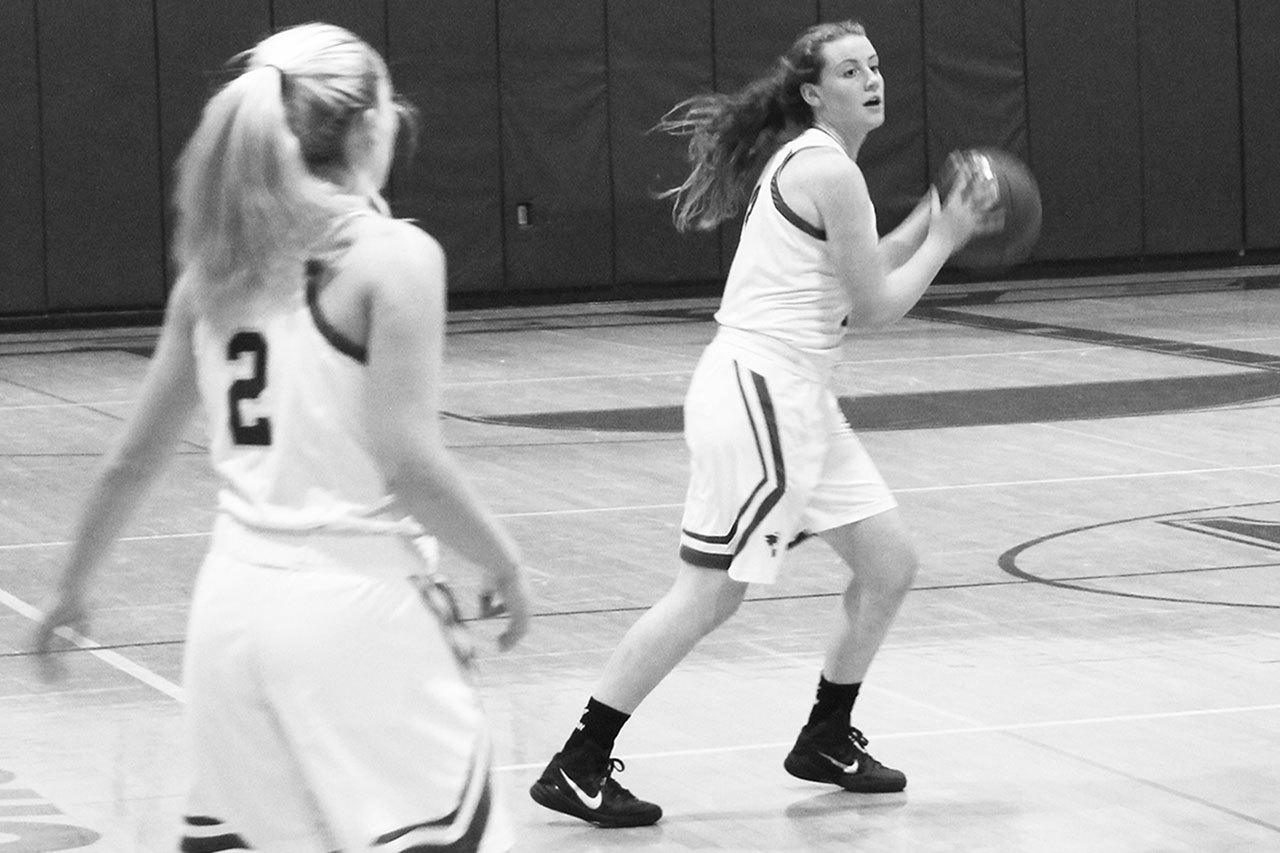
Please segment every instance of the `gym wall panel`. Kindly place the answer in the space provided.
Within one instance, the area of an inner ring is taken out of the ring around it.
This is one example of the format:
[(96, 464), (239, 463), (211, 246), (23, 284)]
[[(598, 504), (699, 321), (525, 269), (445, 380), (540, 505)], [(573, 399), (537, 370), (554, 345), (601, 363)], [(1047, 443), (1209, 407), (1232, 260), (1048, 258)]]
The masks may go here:
[(1022, 0), (924, 0), (923, 7), (928, 167), (931, 175), (937, 172), (948, 153), (954, 149), (978, 146), (995, 146), (1027, 159), (1026, 102), (1023, 71), (1024, 67)]
[[(613, 238), (604, 3), (600, 0), (499, 0), (498, 17), (504, 194), (506, 283), (509, 290), (610, 286), (613, 279)], [(527, 210), (527, 225), (517, 224), (517, 207)]]
[(28, 313), (44, 311), (45, 301), (40, 126), (36, 49), (35, 0), (10, 0), (0, 5), (0, 78), (6, 82), (0, 90), (0, 115), (5, 116), (5, 129), (0, 134), (0, 236), (0, 313)]
[[(386, 0), (272, 0), (272, 27), (276, 30), (299, 24), (311, 22), (325, 22), (349, 29), (381, 52), (385, 50), (387, 41), (386, 26)], [(422, 5), (435, 5), (433, 0)], [(220, 1), (209, 5), (222, 5)], [(161, 3), (167, 0), (156, 0)]]
[(1280, 248), (1280, 109), (1277, 105), (1277, 95), (1280, 91), (1280, 2), (1243, 2), (1238, 6), (1242, 78), (1241, 82), (1245, 209), (1244, 218), (1247, 248)]
[(1138, 0), (1139, 70), (1142, 112), (1145, 219), (1145, 251), (1150, 254), (1176, 254), (1237, 249), (1243, 245), (1241, 146), (1235, 0)]
[(1142, 156), (1138, 79), (1136, 0), (1025, 0), (1028, 128), (1033, 170), (1041, 191), (1044, 218), (1036, 255), (1043, 258), (1077, 259), (1137, 256), (1143, 249)]
[(616, 284), (624, 285), (718, 279), (720, 243), (715, 233), (679, 234), (671, 220), (671, 199), (654, 199), (653, 193), (681, 184), (689, 171), (685, 156), (687, 139), (649, 130), (675, 103), (687, 97), (712, 91), (711, 0), (651, 0), (642, 4), (629, 0), (609, 0), (607, 7), (609, 77), (610, 145), (612, 159)]
[[(772, 71), (778, 58), (784, 54), (802, 31), (818, 22), (818, 0), (713, 0), (713, 50), (716, 91), (727, 93), (735, 91), (757, 78)], [(741, 214), (721, 226), (722, 243), (721, 262), (722, 275), (727, 275), (741, 230)]]
[(925, 132), (922, 15), (920, 0), (821, 0), (820, 11), (822, 21), (853, 19), (862, 22), (880, 60), (885, 92), (886, 122), (869, 135), (858, 158), (877, 212), (877, 223), (882, 234), (892, 229), (911, 211), (928, 187), (929, 177)]
[(443, 245), (448, 258), (449, 292), (481, 291), (496, 292), (503, 290), (502, 172), (499, 113), (496, 2), (471, 0), (388, 0), (388, 60), (397, 89), (420, 110), (421, 129), (414, 160), (396, 165), (393, 178), (395, 215), (414, 218)]
[(184, 145), (198, 124), (202, 109), (210, 96), (236, 72), (227, 65), (232, 57), (254, 45), (271, 32), (269, 0), (220, 0), (216, 5), (202, 0), (157, 0), (156, 9), (161, 176), (164, 203), (166, 246), (170, 244), (173, 226), (172, 195), (176, 180), (175, 165)]
[(47, 283), (50, 310), (156, 307), (163, 303), (163, 252), (155, 46), (152, 5), (131, 0), (41, 0), (37, 3), (46, 215)]

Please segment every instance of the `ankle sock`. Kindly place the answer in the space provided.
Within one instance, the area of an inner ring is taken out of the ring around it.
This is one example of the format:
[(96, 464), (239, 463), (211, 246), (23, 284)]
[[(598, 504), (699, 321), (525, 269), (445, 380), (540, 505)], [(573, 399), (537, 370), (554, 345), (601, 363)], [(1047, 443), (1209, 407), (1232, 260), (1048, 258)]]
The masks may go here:
[(588, 702), (580, 721), (565, 743), (564, 750), (574, 749), (587, 740), (593, 741), (605, 751), (606, 755), (611, 754), (617, 737), (630, 715), (604, 704), (592, 697)]
[(806, 725), (811, 725), (823, 720), (839, 715), (848, 721), (862, 683), (844, 684), (828, 682), (824, 676), (820, 675), (815, 701)]

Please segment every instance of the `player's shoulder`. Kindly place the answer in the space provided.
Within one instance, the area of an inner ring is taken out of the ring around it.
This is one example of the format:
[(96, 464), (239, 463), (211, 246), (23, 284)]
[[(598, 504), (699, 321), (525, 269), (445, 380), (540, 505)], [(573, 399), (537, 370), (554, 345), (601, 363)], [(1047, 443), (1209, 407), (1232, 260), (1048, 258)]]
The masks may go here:
[(858, 165), (840, 149), (827, 145), (810, 145), (797, 148), (793, 151), (786, 169), (798, 178), (819, 181), (834, 180), (862, 180), (862, 175)]
[(373, 303), (406, 317), (434, 311), (445, 290), (446, 269), (444, 252), (438, 241), (414, 223), (385, 216), (368, 215), (357, 218), (349, 233), (351, 244), (341, 262), (340, 278), (351, 283)]
[(350, 257), (375, 267), (389, 266), (403, 272), (406, 267), (428, 267), (443, 263), (444, 255), (443, 249), (437, 240), (413, 222), (388, 216), (368, 215), (359, 217), (352, 223)]

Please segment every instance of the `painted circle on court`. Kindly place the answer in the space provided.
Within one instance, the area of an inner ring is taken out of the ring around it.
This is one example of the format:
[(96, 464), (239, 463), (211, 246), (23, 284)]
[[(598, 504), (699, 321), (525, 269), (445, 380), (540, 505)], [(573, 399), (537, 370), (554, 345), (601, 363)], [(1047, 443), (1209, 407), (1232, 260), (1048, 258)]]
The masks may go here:
[(999, 556), (1000, 569), (1017, 578), (1067, 590), (1135, 599), (1237, 607), (1280, 609), (1280, 584), (1274, 583), (1280, 568), (1280, 500), (1195, 509), (1127, 518), (1064, 530), (1021, 543)]

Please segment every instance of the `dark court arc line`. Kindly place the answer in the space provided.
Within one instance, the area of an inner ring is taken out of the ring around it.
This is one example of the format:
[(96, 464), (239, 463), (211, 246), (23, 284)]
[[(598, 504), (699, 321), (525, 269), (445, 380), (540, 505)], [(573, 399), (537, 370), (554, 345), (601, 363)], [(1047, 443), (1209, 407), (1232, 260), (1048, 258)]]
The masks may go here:
[[(997, 561), (998, 567), (1007, 574), (1024, 581), (1075, 591), (1108, 596), (1175, 603), (1198, 604), (1214, 606), (1280, 610), (1280, 604), (1267, 604), (1247, 602), (1234, 602), (1149, 595), (1102, 589), (1081, 585), (1073, 581), (1122, 577), (1127, 575), (1106, 575), (1084, 578), (1053, 579), (1035, 575), (1018, 567), (1017, 558), (1031, 548), (1049, 541), (1088, 531), (1130, 523), (1182, 516), (1188, 514), (1275, 505), (1280, 501), (1271, 500), (1152, 514), (1103, 522), (1071, 528), (1032, 539), (1015, 546), (1001, 554)], [(1267, 567), (1273, 563), (1260, 563), (1241, 567)], [(1175, 570), (1167, 573), (1185, 573), (1190, 570)]]

